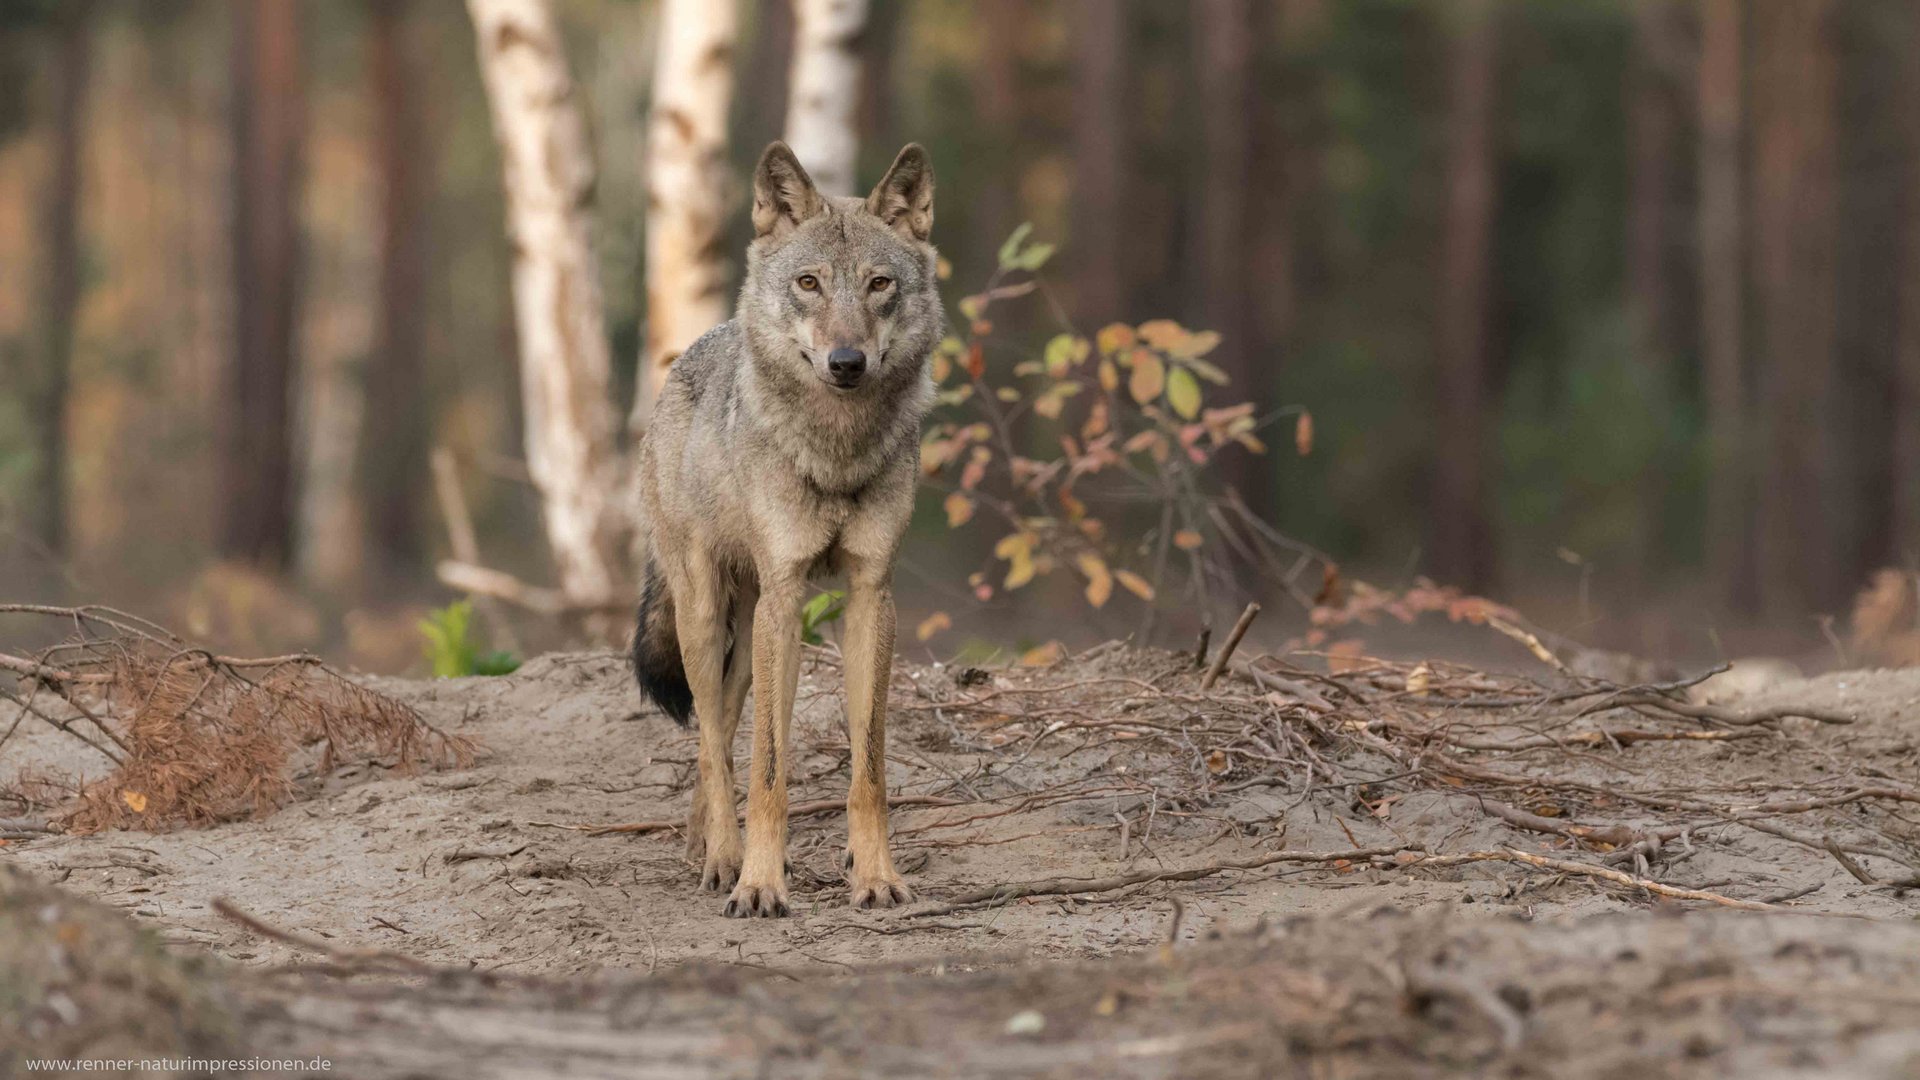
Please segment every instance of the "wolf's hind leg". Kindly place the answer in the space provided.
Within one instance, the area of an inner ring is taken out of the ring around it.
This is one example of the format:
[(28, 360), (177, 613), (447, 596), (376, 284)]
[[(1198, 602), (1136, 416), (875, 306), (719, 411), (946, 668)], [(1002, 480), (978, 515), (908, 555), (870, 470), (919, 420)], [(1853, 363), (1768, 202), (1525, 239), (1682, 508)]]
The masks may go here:
[(726, 582), (724, 576), (700, 552), (681, 560), (673, 581), (677, 632), (700, 733), (699, 779), (688, 821), (690, 847), (696, 835), (704, 840), (702, 886), (710, 891), (728, 890), (737, 878), (743, 853), (735, 817), (730, 731), (726, 721), (723, 668), (726, 646)]
[(896, 871), (890, 854), (885, 769), (885, 725), (896, 619), (888, 568), (857, 564), (850, 568), (844, 649), (847, 713), (852, 754), (848, 805), (850, 902), (858, 909), (887, 908), (913, 901), (913, 894)]

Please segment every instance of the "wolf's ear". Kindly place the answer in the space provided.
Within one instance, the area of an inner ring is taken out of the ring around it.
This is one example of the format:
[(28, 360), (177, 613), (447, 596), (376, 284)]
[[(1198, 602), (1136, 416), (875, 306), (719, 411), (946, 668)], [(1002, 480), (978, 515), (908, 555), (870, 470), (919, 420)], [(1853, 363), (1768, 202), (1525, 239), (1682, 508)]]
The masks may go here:
[(782, 236), (825, 209), (825, 201), (789, 146), (781, 141), (774, 141), (764, 151), (754, 172), (752, 216), (756, 237)]
[(933, 220), (934, 175), (927, 152), (915, 142), (902, 148), (885, 176), (868, 197), (865, 209), (884, 221), (905, 239), (924, 242), (929, 238)]

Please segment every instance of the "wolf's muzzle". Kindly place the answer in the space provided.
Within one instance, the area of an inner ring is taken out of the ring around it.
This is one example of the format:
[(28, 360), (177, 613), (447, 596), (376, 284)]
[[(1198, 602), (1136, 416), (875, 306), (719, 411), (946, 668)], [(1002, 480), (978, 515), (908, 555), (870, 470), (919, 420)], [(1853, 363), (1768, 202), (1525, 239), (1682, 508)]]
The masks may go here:
[(841, 388), (850, 388), (858, 384), (866, 370), (867, 360), (865, 353), (859, 349), (848, 347), (842, 347), (831, 350), (827, 360), (827, 371), (832, 384)]

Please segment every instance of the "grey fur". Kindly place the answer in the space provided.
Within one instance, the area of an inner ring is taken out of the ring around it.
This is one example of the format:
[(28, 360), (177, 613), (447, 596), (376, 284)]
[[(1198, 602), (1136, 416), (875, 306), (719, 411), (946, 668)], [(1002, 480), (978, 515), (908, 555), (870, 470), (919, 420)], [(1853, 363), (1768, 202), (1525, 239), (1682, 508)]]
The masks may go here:
[[(926, 363), (944, 328), (931, 244), (933, 176), (923, 149), (909, 145), (867, 199), (821, 197), (788, 147), (775, 142), (755, 169), (754, 239), (735, 318), (702, 336), (674, 362), (640, 453), (636, 480), (647, 523), (641, 560), (649, 583), (633, 650), (642, 689), (672, 714), (689, 693), (702, 730), (702, 778), (689, 819), (690, 854), (703, 845), (707, 888), (724, 888), (740, 873), (727, 914), (786, 914), (784, 873), (786, 738), (798, 652), (799, 610), (816, 572), (846, 572), (850, 594), (846, 639), (868, 655), (847, 656), (850, 722), (859, 751), (849, 803), (855, 904), (889, 906), (910, 897), (886, 851), (884, 778), (866, 760), (882, 761), (886, 681), (893, 637), (892, 562), (912, 511), (921, 423), (934, 394)], [(746, 852), (733, 825), (732, 738), (749, 684), (758, 685)], [(835, 384), (826, 363), (835, 348), (865, 355), (865, 371), (849, 389)]]

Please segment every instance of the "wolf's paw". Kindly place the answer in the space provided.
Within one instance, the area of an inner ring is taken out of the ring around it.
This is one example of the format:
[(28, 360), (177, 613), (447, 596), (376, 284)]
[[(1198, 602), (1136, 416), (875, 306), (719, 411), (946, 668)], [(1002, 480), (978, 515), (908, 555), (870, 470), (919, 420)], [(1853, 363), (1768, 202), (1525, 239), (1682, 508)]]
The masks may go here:
[(743, 879), (733, 890), (723, 909), (723, 914), (730, 918), (779, 918), (788, 916), (791, 912), (785, 881), (755, 882)]
[(887, 909), (912, 903), (915, 895), (896, 873), (889, 871), (883, 874), (864, 879), (857, 877), (853, 879), (850, 901), (853, 907), (860, 910)]
[(728, 891), (733, 888), (740, 875), (742, 863), (742, 857), (738, 849), (728, 850), (717, 850), (710, 848), (706, 852), (702, 877), (702, 887), (705, 891), (715, 893)]

